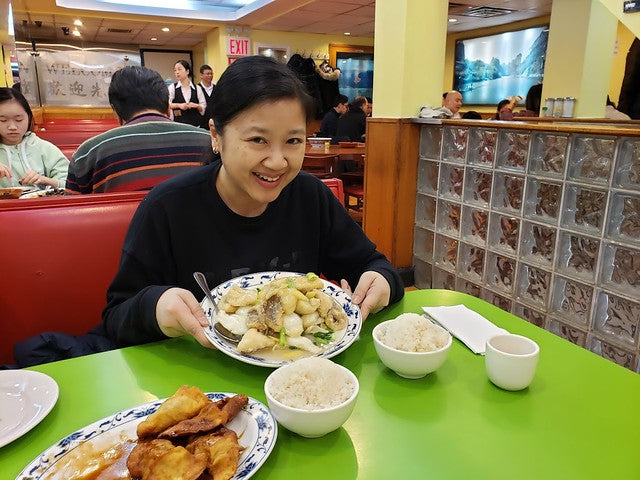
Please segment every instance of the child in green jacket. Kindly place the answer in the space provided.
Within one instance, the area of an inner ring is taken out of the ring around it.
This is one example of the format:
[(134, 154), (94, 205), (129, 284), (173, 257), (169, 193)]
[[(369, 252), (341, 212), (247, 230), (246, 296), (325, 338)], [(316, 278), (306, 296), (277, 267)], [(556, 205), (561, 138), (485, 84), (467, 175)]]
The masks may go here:
[(33, 115), (28, 103), (21, 93), (11, 88), (0, 88), (0, 147), (0, 188), (33, 185), (43, 187), (64, 188), (69, 164), (68, 160), (57, 146), (38, 137), (30, 131)]

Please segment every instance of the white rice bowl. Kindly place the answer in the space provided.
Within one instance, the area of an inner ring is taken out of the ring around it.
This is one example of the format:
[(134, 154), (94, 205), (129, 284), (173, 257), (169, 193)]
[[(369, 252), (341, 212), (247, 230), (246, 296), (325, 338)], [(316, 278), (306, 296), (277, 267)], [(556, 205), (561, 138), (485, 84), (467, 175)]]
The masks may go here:
[(354, 377), (346, 372), (344, 368), (325, 358), (317, 357), (306, 357), (278, 369), (271, 374), (268, 384), (268, 392), (276, 400), (286, 406), (310, 411), (331, 408), (343, 404), (353, 396), (357, 389), (357, 384)]
[(431, 352), (440, 349), (446, 345), (451, 335), (444, 329), (423, 316), (415, 313), (405, 313), (397, 317), (397, 318), (382, 325), (376, 332), (377, 339), (386, 346), (397, 350), (409, 352)]

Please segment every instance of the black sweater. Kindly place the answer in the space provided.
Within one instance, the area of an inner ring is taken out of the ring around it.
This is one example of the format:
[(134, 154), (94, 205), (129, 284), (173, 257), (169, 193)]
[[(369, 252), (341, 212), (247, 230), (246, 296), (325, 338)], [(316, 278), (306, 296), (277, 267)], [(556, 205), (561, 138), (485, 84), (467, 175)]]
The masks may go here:
[(391, 285), (391, 304), (403, 297), (403, 286), (397, 271), (375, 247), (323, 183), (311, 175), (300, 173), (268, 207), (262, 215), (254, 218), (243, 217), (231, 211), (217, 193), (214, 183), (220, 167), (219, 162), (171, 179), (154, 188), (141, 203), (133, 218), (125, 240), (119, 269), (107, 293), (107, 306), (103, 313), (103, 323), (94, 331), (110, 338), (119, 347), (149, 342), (166, 338), (157, 325), (155, 310), (158, 299), (169, 287), (188, 288), (199, 300), (203, 295), (192, 277), (193, 271), (203, 271), (211, 287), (237, 276), (261, 271), (282, 270), (323, 274), (327, 278), (337, 280), (345, 278), (354, 289), (362, 272), (372, 270), (381, 273)]

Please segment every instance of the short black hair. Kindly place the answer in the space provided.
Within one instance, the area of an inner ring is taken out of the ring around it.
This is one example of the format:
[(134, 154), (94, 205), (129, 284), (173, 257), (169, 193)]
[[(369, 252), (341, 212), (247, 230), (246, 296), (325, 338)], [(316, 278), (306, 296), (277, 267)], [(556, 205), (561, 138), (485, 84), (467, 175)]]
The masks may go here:
[(482, 118), (482, 116), (476, 111), (471, 110), (464, 113), (461, 118), (464, 119), (470, 119), (481, 120)]
[(144, 110), (151, 109), (166, 115), (169, 104), (169, 95), (167, 86), (158, 72), (142, 66), (127, 66), (113, 73), (108, 92), (109, 101), (118, 116), (125, 121), (129, 120), (137, 113)]
[(213, 69), (207, 64), (205, 64), (200, 67), (199, 71), (201, 74), (204, 73), (205, 70), (209, 70), (213, 71)]
[(19, 90), (9, 87), (0, 87), (0, 104), (13, 100), (17, 101), (26, 112), (28, 117), (28, 131), (31, 131), (33, 123), (33, 114), (28, 102), (24, 96)]
[(368, 103), (373, 103), (372, 98), (368, 96), (364, 97), (366, 98)]
[(227, 67), (218, 81), (212, 103), (213, 119), (216, 130), (222, 135), (227, 124), (244, 111), (259, 104), (267, 102), (273, 102), (284, 99), (295, 99), (301, 103), (306, 119), (312, 118), (315, 111), (314, 103), (312, 97), (307, 93), (306, 88), (290, 68), (272, 58), (258, 55), (239, 58)]
[(337, 107), (338, 105), (346, 103), (348, 104), (349, 102), (348, 97), (344, 95), (340, 94), (342, 95), (338, 95), (334, 103), (333, 107)]

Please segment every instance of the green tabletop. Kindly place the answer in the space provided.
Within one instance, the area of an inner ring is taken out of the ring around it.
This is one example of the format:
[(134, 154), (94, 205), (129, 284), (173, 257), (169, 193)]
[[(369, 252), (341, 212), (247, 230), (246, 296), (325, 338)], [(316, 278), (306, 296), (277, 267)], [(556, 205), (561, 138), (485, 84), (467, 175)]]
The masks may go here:
[[(360, 393), (354, 412), (343, 428), (319, 439), (305, 439), (280, 428), (276, 447), (254, 479), (398, 479), (419, 478), (442, 479), (640, 479), (640, 376), (476, 298), (460, 293), (442, 290), (408, 291), (403, 301), (366, 320), (359, 340), (333, 360), (351, 369), (360, 380)], [(207, 350), (184, 337), (45, 365), (34, 368), (53, 377), (60, 386), (60, 398), (51, 413), (29, 433), (0, 449), (0, 479), (12, 479), (42, 451), (71, 432), (104, 417), (145, 402), (171, 395), (182, 384), (196, 385), (204, 391), (242, 392), (266, 403), (262, 383), (272, 370), (242, 363), (215, 351)], [(418, 380), (405, 380), (383, 366), (377, 357), (370, 334), (375, 324), (405, 312), (421, 312), (421, 306), (451, 305), (462, 303), (510, 332), (525, 335), (539, 343), (541, 350), (537, 375), (529, 389), (519, 392), (504, 392), (491, 384), (484, 373), (484, 360), (455, 339), (446, 363), (436, 372)]]

